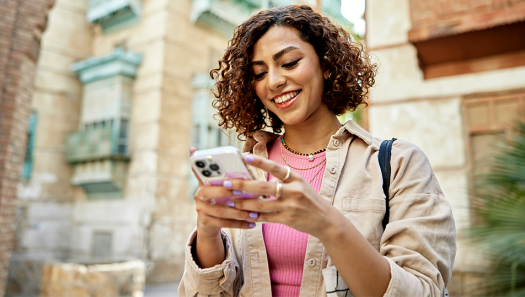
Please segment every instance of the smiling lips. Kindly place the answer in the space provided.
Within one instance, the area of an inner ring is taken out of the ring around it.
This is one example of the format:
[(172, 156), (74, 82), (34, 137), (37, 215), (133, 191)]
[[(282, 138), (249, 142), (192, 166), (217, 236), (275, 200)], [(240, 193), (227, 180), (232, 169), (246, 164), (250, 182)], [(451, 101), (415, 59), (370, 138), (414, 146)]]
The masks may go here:
[(295, 100), (300, 92), (300, 90), (296, 91), (293, 91), (274, 98), (273, 100), (275, 104), (278, 108), (283, 109), (290, 107), (295, 101)]

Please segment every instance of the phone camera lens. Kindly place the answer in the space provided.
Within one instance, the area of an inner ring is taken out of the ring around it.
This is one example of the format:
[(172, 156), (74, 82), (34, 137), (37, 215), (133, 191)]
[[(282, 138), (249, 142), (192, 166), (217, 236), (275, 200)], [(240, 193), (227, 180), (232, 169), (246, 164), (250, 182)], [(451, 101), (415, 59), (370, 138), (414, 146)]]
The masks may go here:
[(219, 170), (219, 166), (215, 164), (211, 164), (209, 167), (210, 169), (214, 171), (218, 171)]
[(211, 172), (207, 170), (203, 170), (202, 173), (203, 175), (207, 177), (211, 176)]
[(201, 161), (198, 161), (194, 164), (196, 164), (196, 166), (200, 168), (204, 168), (205, 167), (205, 163)]

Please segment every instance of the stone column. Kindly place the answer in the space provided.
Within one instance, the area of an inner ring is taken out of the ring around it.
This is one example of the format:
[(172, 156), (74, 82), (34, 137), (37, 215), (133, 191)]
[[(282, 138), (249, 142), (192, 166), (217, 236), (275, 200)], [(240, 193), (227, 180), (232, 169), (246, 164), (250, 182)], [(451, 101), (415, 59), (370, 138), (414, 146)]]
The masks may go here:
[(0, 0), (0, 68), (0, 296), (4, 295), (9, 259), (14, 244), (16, 189), (20, 176), (24, 157), (27, 138), (26, 130), (30, 113), (31, 100), (34, 86), (34, 74), (40, 46), (40, 36), (46, 26), (48, 9), (53, 5), (54, 0)]

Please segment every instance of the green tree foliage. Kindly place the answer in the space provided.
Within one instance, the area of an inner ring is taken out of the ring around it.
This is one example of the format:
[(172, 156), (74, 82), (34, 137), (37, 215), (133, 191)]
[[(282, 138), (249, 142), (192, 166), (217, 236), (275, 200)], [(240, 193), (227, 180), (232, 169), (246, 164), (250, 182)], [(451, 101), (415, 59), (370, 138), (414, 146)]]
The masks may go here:
[(506, 142), (500, 153), (496, 155), (493, 164), (488, 173), (477, 176), (474, 193), (475, 197), (473, 208), (481, 222), (471, 227), (469, 233), (475, 241), (479, 243), (484, 249), (492, 263), (485, 282), (480, 286), (483, 296), (525, 296), (525, 123), (518, 123), (511, 139)]

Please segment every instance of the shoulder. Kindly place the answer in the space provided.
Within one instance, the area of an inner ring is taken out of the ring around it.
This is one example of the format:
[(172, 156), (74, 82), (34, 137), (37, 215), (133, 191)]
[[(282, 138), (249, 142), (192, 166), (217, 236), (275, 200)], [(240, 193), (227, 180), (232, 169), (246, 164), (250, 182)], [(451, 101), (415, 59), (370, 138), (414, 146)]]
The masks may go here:
[(392, 148), (391, 163), (391, 189), (394, 195), (430, 193), (434, 193), (439, 195), (443, 195), (439, 184), (435, 176), (430, 162), (423, 150), (413, 143), (403, 140), (396, 140), (393, 144)]

